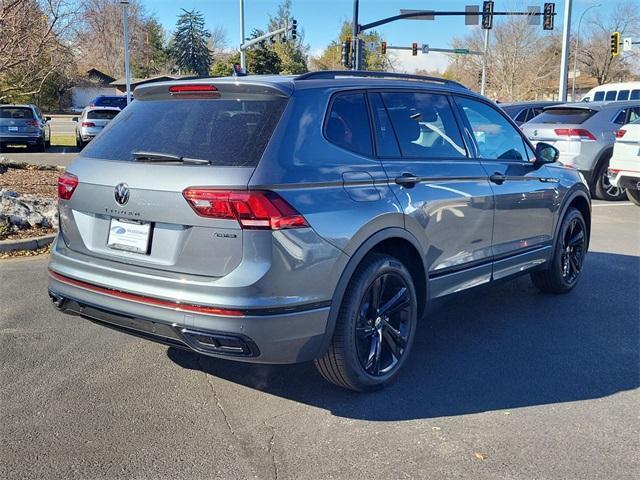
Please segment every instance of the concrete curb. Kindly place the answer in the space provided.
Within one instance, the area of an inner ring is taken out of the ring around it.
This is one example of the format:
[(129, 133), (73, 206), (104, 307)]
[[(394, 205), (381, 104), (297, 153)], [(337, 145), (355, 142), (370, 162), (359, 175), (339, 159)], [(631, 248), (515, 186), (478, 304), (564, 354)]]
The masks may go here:
[(48, 245), (52, 243), (56, 236), (56, 234), (51, 234), (43, 236), (24, 239), (0, 241), (0, 252), (9, 252), (19, 250), (34, 250)]

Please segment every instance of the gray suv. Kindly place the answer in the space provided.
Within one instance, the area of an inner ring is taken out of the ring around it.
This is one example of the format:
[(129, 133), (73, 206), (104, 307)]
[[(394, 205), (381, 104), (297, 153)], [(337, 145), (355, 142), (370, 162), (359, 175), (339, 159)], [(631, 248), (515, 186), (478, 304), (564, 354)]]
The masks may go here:
[(499, 107), (455, 82), (435, 78), (370, 72), (316, 72), (297, 76), (220, 78), (150, 84), (136, 88), (134, 101), (97, 136), (59, 179), (60, 232), (51, 253), (49, 293), (56, 308), (124, 332), (207, 355), (249, 362), (282, 364), (314, 360), (321, 375), (339, 386), (360, 391), (378, 388), (394, 379), (406, 361), (430, 300), (526, 272), (543, 292), (568, 293), (579, 280), (590, 236), (590, 196), (580, 173), (555, 163), (558, 151), (540, 142), (535, 149)]

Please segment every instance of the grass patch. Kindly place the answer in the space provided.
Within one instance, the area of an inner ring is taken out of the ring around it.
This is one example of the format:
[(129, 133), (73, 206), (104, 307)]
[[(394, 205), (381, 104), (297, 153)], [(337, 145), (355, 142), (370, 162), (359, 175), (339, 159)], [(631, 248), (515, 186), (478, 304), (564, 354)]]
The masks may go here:
[(76, 146), (76, 140), (75, 135), (71, 134), (51, 134), (50, 144), (53, 146)]

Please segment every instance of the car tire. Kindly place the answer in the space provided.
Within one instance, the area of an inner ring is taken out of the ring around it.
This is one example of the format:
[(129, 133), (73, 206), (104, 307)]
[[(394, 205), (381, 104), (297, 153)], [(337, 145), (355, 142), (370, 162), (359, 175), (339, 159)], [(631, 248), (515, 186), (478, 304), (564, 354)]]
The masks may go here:
[(588, 234), (586, 223), (580, 211), (571, 207), (565, 215), (559, 230), (554, 249), (554, 253), (548, 267), (544, 270), (532, 272), (531, 277), (534, 284), (541, 292), (558, 294), (570, 292), (581, 278), (583, 262), (587, 252)]
[(610, 182), (607, 172), (609, 167), (611, 156), (609, 155), (600, 162), (594, 181), (594, 195), (597, 199), (609, 201), (617, 201), (624, 200), (626, 196), (624, 188), (614, 187)]
[(640, 206), (640, 190), (638, 190), (629, 188), (625, 190), (627, 195), (628, 200), (635, 204), (635, 205)]
[[(347, 389), (363, 392), (379, 389), (396, 379), (411, 350), (417, 324), (417, 299), (413, 280), (406, 266), (394, 257), (380, 254), (369, 254), (359, 265), (349, 283), (339, 311), (331, 343), (326, 353), (320, 358), (315, 360), (315, 365), (322, 376), (331, 383)], [(377, 314), (384, 308), (388, 315)]]
[(35, 151), (41, 153), (46, 151), (46, 144), (44, 138), (42, 138), (36, 143), (35, 147)]

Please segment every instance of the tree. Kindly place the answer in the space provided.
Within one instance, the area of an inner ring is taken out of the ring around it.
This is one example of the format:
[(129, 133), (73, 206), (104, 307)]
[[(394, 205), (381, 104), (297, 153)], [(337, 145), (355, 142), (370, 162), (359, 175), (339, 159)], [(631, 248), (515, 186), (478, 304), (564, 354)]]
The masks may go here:
[[(248, 49), (246, 56), (246, 61), (247, 71), (252, 74), (280, 74), (282, 66), (280, 58), (273, 48), (269, 45), (269, 41), (265, 41)], [(251, 34), (250, 38), (256, 38), (264, 34), (263, 30), (254, 29)]]
[[(560, 41), (556, 36), (543, 34), (540, 26), (529, 26), (526, 18), (511, 17), (501, 23), (495, 23), (491, 33), (492, 39), (487, 55), (488, 78), (486, 94), (491, 97), (505, 101), (511, 101), (537, 98), (543, 95), (551, 84), (557, 85), (559, 70), (559, 55)], [(451, 64), (445, 73), (447, 77), (458, 81), (470, 87), (479, 89), (482, 66), (482, 56), (453, 54)], [(483, 51), (484, 30), (477, 28), (463, 38), (454, 38), (452, 44), (453, 48), (466, 48), (477, 51)]]
[(132, 66), (132, 73), (134, 77), (147, 77), (157, 75), (166, 69), (168, 58), (168, 52), (165, 46), (165, 35), (164, 30), (160, 23), (154, 17), (143, 20), (142, 25), (141, 39), (142, 44), (138, 46), (131, 62)]
[[(290, 38), (284, 43), (280, 42), (273, 44), (272, 48), (279, 57), (281, 65), (280, 73), (287, 74), (300, 74), (308, 71), (307, 62), (307, 57), (308, 47), (304, 43), (304, 35), (302, 31), (298, 31), (296, 40)], [(269, 21), (268, 30), (271, 31), (281, 28), (287, 23), (291, 26), (293, 19), (291, 11), (291, 0), (282, 0), (278, 7), (276, 15), (271, 17)]]
[(625, 2), (616, 6), (608, 15), (599, 14), (592, 16), (588, 24), (591, 34), (584, 42), (578, 54), (578, 62), (580, 70), (595, 78), (600, 85), (614, 81), (623, 80), (631, 75), (631, 67), (637, 66), (639, 56), (637, 52), (624, 52), (620, 56), (612, 57), (610, 53), (610, 37), (612, 32), (617, 31), (621, 33), (621, 37), (640, 35), (640, 13), (635, 2)]
[(184, 13), (179, 16), (176, 26), (176, 31), (173, 37), (172, 49), (171, 52), (177, 66), (183, 70), (193, 72), (201, 76), (207, 76), (212, 62), (212, 56), (207, 42), (211, 39), (211, 33), (205, 29), (203, 15), (199, 12), (195, 10), (189, 11), (182, 9)]
[(67, 46), (66, 39), (75, 20), (76, 14), (73, 5), (63, 0), (0, 0), (0, 103), (11, 101), (26, 100), (41, 91), (44, 85), (51, 76), (72, 61), (70, 48)]
[[(390, 55), (383, 55), (380, 50), (382, 39), (381, 35), (374, 30), (361, 34), (361, 38), (364, 42), (365, 48), (363, 69), (373, 71), (386, 71), (394, 69), (393, 60)], [(352, 23), (348, 22), (343, 22), (338, 39), (332, 41), (325, 49), (320, 56), (312, 59), (311, 62), (313, 68), (319, 70), (338, 70), (346, 68), (340, 64), (342, 43), (352, 36)]]

